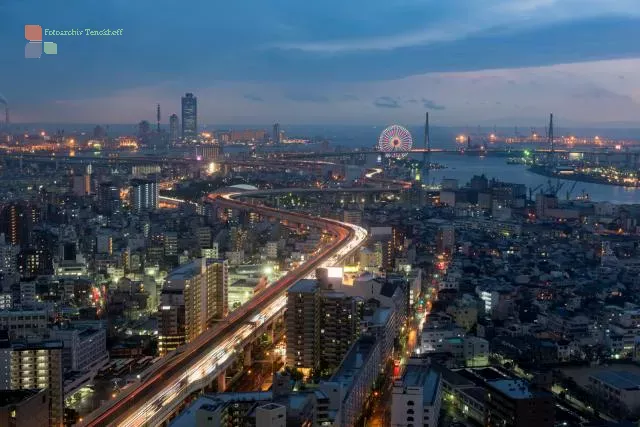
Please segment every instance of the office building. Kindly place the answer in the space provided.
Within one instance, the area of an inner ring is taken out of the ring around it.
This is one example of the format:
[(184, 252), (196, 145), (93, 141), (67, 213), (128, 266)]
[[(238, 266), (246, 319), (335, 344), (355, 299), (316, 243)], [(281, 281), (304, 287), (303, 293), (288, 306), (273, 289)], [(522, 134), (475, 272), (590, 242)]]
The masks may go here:
[(287, 364), (300, 370), (307, 374), (313, 369), (318, 369), (331, 371), (337, 367), (357, 337), (357, 317), (356, 306), (354, 298), (321, 286), (320, 282), (312, 279), (302, 279), (290, 288), (287, 294), (286, 332), (287, 338)]
[(343, 213), (343, 221), (350, 224), (358, 225), (362, 225), (362, 211), (358, 210), (344, 210)]
[(22, 338), (39, 335), (47, 330), (48, 322), (47, 312), (43, 310), (8, 310), (6, 311), (0, 311), (0, 330), (7, 331), (11, 339)]
[(0, 349), (0, 360), (6, 360), (8, 354), (9, 364), (9, 369), (0, 372), (0, 384), (6, 383), (7, 373), (11, 390), (24, 390), (45, 389), (49, 400), (48, 411), (49, 425), (53, 427), (61, 427), (63, 423), (64, 408), (63, 399), (63, 380), (62, 353), (63, 343), (59, 341), (44, 341), (37, 343), (12, 343)]
[(222, 147), (217, 144), (207, 144), (203, 145), (196, 146), (196, 157), (206, 161), (217, 161), (221, 159), (222, 153)]
[(176, 114), (172, 114), (169, 118), (169, 128), (170, 142), (172, 143), (176, 143), (179, 139), (180, 135), (179, 126), (179, 120), (177, 115)]
[(281, 124), (277, 123), (273, 125), (272, 140), (273, 144), (280, 144), (281, 142), (281, 134), (280, 125)]
[(160, 295), (159, 322), (159, 354), (165, 354), (183, 344), (197, 338), (213, 321), (226, 317), (228, 313), (228, 264), (226, 260), (205, 259), (201, 258), (174, 270), (168, 275)]
[(438, 227), (436, 238), (436, 242), (437, 252), (443, 254), (445, 253), (450, 254), (455, 251), (455, 228), (450, 225), (443, 225)]
[(402, 378), (394, 383), (392, 393), (391, 418), (391, 427), (397, 427), (416, 426), (437, 427), (439, 418), (442, 396), (441, 375), (420, 360), (416, 362), (409, 361)]
[(486, 408), (486, 426), (491, 427), (501, 427), (505, 426), (522, 427), (552, 427), (555, 423), (555, 405), (553, 396), (550, 392), (535, 390), (526, 380), (512, 379), (497, 380), (487, 381)]
[(197, 139), (198, 130), (197, 121), (197, 98), (191, 93), (186, 93), (184, 97), (182, 97), (182, 138), (191, 142)]
[(49, 397), (46, 389), (25, 389), (23, 390), (0, 390), (0, 426), (15, 427), (49, 427)]
[(104, 329), (67, 327), (62, 329), (54, 329), (51, 333), (51, 338), (60, 341), (65, 345), (62, 351), (62, 359), (63, 371), (67, 372), (71, 371), (80, 372), (88, 371), (108, 360), (109, 356), (106, 345), (106, 330)]
[(97, 194), (98, 212), (108, 215), (120, 211), (122, 206), (120, 198), (120, 188), (112, 182), (104, 182), (98, 185)]
[(79, 197), (89, 195), (91, 191), (90, 186), (90, 175), (86, 174), (75, 174), (72, 179), (72, 191), (73, 195)]
[(139, 212), (155, 210), (158, 206), (158, 196), (159, 198), (158, 186), (156, 182), (151, 180), (137, 179), (131, 180), (131, 206), (134, 212)]

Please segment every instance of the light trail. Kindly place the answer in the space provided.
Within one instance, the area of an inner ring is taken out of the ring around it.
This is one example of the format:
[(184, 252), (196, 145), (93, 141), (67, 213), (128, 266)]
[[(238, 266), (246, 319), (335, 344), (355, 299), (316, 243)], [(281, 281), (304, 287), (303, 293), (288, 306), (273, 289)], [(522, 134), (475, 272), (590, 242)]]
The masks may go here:
[(250, 195), (246, 193), (228, 193), (220, 196), (210, 196), (209, 199), (224, 206), (242, 210), (252, 210), (266, 216), (272, 216), (294, 221), (325, 230), (335, 236), (334, 241), (309, 260), (277, 281), (231, 314), (218, 325), (206, 331), (192, 342), (163, 358), (158, 367), (147, 373), (138, 385), (134, 385), (115, 400), (90, 415), (82, 425), (93, 426), (116, 425), (126, 427), (137, 427), (161, 421), (182, 401), (190, 394), (208, 384), (215, 375), (219, 374), (236, 352), (236, 348), (250, 338), (255, 328), (270, 320), (286, 307), (286, 290), (300, 279), (305, 277), (317, 267), (335, 265), (364, 242), (367, 236), (366, 230), (354, 225), (304, 214), (288, 212), (235, 200), (235, 198)]

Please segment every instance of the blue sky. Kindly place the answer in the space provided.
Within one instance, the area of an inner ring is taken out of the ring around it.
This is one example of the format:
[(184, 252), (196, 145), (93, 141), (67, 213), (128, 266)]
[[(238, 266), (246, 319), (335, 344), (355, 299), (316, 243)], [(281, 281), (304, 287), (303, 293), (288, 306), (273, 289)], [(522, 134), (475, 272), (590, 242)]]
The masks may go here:
[[(179, 96), (188, 91), (199, 97), (200, 123), (347, 123), (380, 124), (396, 122), (418, 123), (426, 110), (432, 111), (435, 123), (454, 125), (496, 124), (501, 125), (540, 123), (552, 110), (561, 122), (581, 124), (640, 123), (640, 2), (636, 0), (329, 0), (314, 3), (295, 0), (101, 0), (8, 0), (0, 2), (0, 92), (10, 101), (14, 121), (49, 121), (89, 123), (127, 123), (154, 118), (155, 104), (161, 102), (164, 117), (179, 110)], [(52, 30), (123, 28), (122, 37), (51, 37), (58, 45), (58, 55), (34, 60), (24, 58), (24, 24), (38, 24)]]

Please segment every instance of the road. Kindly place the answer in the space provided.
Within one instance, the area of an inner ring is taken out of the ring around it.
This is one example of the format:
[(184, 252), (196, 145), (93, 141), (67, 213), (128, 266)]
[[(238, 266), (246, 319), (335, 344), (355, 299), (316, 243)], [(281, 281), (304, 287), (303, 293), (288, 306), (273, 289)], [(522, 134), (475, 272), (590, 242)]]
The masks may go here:
[(191, 393), (207, 384), (222, 370), (223, 366), (234, 354), (238, 346), (251, 336), (255, 327), (267, 321), (283, 310), (286, 304), (286, 290), (300, 279), (306, 277), (318, 267), (335, 265), (362, 244), (367, 236), (366, 230), (354, 225), (304, 214), (288, 212), (236, 200), (240, 193), (228, 193), (223, 195), (211, 195), (210, 200), (221, 206), (241, 210), (250, 210), (260, 214), (298, 222), (313, 227), (320, 228), (335, 236), (333, 241), (312, 258), (270, 286), (213, 328), (209, 329), (192, 342), (168, 355), (151, 371), (144, 374), (139, 384), (135, 384), (111, 402), (90, 415), (81, 425), (96, 426), (115, 425), (129, 427), (137, 427), (153, 421), (167, 413)]

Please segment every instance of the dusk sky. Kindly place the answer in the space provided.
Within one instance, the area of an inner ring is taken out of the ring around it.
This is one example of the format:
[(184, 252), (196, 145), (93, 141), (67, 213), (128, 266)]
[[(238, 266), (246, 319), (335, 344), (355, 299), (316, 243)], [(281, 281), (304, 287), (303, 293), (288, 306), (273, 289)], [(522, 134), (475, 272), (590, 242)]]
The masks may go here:
[[(128, 123), (154, 119), (156, 102), (161, 104), (165, 124), (170, 113), (179, 113), (181, 94), (192, 91), (199, 99), (199, 124), (265, 124), (277, 121), (290, 124), (353, 124), (418, 123), (427, 109), (437, 125), (523, 125), (544, 123), (549, 112), (555, 112), (559, 122), (574, 125), (640, 124), (640, 0), (326, 0), (311, 2), (296, 0), (175, 0), (0, 0), (0, 93), (10, 102), (13, 122)], [(123, 36), (103, 37), (44, 37), (58, 44), (58, 54), (35, 59), (24, 59), (24, 24), (39, 24), (48, 30), (123, 28)]]

